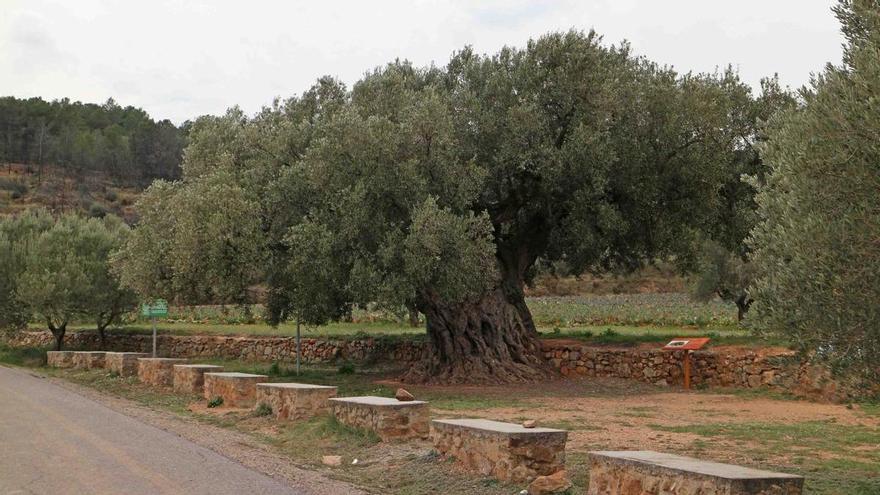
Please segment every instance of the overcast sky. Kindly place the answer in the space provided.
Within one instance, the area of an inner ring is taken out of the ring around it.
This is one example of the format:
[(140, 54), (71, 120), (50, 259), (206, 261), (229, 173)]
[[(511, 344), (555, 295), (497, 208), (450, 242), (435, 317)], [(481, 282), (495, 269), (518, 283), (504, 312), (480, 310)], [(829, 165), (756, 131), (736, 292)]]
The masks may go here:
[(303, 92), (322, 74), (334, 75), (351, 85), (367, 70), (397, 58), (408, 59), (418, 65), (445, 64), (452, 52), (470, 43), (479, 53), (494, 52), (504, 45), (522, 46), (528, 39), (550, 31), (595, 28), (609, 44), (629, 39), (637, 53), (684, 71), (712, 71), (732, 63), (753, 86), (764, 76), (778, 72), (784, 84), (799, 87), (828, 62), (840, 63), (842, 38), (828, 0), (492, 0), (488, 1), (430, 0), (371, 1), (151, 0), (0, 0), (0, 95), (54, 99), (63, 97), (90, 102), (102, 102), (112, 96), (121, 104), (143, 107), (155, 118), (168, 118), (177, 123), (205, 113), (220, 113), (236, 103), (251, 114), (277, 96), (285, 97)]

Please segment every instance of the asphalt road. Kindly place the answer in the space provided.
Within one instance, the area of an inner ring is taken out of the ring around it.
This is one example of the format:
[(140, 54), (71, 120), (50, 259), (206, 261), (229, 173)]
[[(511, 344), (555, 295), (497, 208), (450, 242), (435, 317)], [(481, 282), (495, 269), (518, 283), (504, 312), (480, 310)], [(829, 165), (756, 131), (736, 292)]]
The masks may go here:
[(0, 495), (25, 494), (127, 494), (199, 494), (212, 495), (235, 494), (300, 495), (304, 493), (178, 436), (119, 413), (22, 370), (0, 367)]

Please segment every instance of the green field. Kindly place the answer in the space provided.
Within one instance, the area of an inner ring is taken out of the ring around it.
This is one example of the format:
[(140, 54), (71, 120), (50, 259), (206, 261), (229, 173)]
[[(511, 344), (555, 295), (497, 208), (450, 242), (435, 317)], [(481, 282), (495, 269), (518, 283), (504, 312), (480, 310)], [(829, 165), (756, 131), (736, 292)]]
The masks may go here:
[[(769, 345), (784, 345), (786, 342), (755, 339), (735, 321), (735, 307), (731, 304), (715, 301), (705, 303), (693, 301), (686, 294), (626, 294), (622, 295), (597, 295), (529, 298), (528, 303), (540, 332), (547, 338), (569, 338), (598, 343), (660, 342), (676, 336), (709, 335), (715, 343)], [(295, 334), (296, 325), (290, 322), (272, 328), (262, 320), (262, 307), (256, 306), (247, 309), (230, 306), (196, 306), (192, 307), (170, 307), (168, 318), (157, 321), (157, 330), (164, 334), (187, 335), (209, 334), (263, 336), (290, 336)], [(406, 325), (404, 315), (368, 309), (354, 311), (350, 322), (336, 322), (317, 327), (302, 326), (302, 335), (307, 338), (363, 338), (367, 337), (420, 339), (425, 337), (424, 320), (419, 328)], [(150, 322), (132, 314), (127, 323), (116, 328), (114, 332), (151, 333)], [(88, 330), (94, 328), (88, 324), (71, 325), (72, 330)], [(34, 330), (42, 327), (37, 324), (32, 324)]]

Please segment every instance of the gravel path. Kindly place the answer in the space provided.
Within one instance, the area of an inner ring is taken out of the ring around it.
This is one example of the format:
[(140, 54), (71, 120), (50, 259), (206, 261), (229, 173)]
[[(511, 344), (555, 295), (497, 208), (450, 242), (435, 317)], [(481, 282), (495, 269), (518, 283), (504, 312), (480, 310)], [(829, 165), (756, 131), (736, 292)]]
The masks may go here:
[(5, 495), (33, 493), (146, 494), (207, 494), (328, 495), (365, 493), (353, 486), (292, 465), (290, 460), (244, 434), (218, 427), (184, 419), (171, 413), (150, 409), (128, 400), (109, 396), (69, 382), (44, 377), (28, 371), (0, 366), (0, 492)]

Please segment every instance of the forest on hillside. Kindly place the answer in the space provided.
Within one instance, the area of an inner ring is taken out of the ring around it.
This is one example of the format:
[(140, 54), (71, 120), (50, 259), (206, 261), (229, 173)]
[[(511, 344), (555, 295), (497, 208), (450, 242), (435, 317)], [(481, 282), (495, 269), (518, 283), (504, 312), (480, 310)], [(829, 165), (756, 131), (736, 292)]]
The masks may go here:
[(0, 97), (0, 163), (26, 165), (30, 174), (35, 174), (39, 183), (48, 170), (61, 171), (68, 177), (74, 178), (97, 174), (105, 176), (124, 186), (143, 187), (156, 178), (173, 179), (179, 177), (181, 159), (188, 123), (178, 127), (168, 120), (154, 121), (144, 110), (131, 106), (122, 107), (111, 98), (101, 105), (89, 103), (73, 102), (66, 98), (52, 101), (35, 98)]

